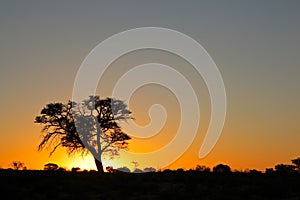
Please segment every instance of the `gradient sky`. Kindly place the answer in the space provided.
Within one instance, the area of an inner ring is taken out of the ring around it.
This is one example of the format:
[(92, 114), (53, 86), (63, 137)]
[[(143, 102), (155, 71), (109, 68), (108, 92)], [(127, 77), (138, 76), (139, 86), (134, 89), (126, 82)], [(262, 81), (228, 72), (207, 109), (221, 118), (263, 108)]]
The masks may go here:
[[(62, 149), (49, 158), (49, 151), (36, 152), (41, 136), (40, 131), (42, 127), (33, 123), (35, 117), (46, 103), (57, 101), (65, 102), (71, 98), (74, 79), (81, 63), (88, 53), (99, 43), (111, 35), (136, 27), (155, 26), (173, 29), (186, 34), (198, 41), (208, 52), (218, 66), (224, 81), (228, 100), (227, 117), (221, 137), (211, 153), (202, 160), (197, 157), (209, 119), (209, 99), (201, 78), (193, 77), (193, 72), (188, 64), (172, 55), (157, 51), (148, 51), (132, 53), (114, 63), (112, 68), (105, 78), (106, 82), (112, 83), (133, 64), (157, 59), (191, 76), (191, 82), (198, 87), (198, 96), (201, 100), (200, 107), (204, 114), (200, 126), (199, 133), (192, 145), (182, 157), (169, 167), (174, 168), (191, 168), (198, 164), (206, 165), (211, 167), (219, 163), (229, 164), (234, 169), (256, 168), (261, 170), (279, 163), (290, 163), (290, 159), (300, 156), (300, 78), (300, 63), (299, 59), (300, 49), (300, 1), (284, 1), (268, 0), (260, 1), (105, 1), (48, 1), (47, 3), (38, 1), (1, 1), (0, 12), (0, 89), (1, 93), (0, 116), (0, 167), (7, 167), (14, 160), (21, 160), (31, 169), (41, 169), (46, 162), (54, 162), (64, 167), (78, 166), (84, 168), (95, 167), (90, 156), (84, 160), (79, 156), (68, 157)], [(178, 120), (175, 96), (165, 88), (153, 85), (140, 88), (131, 101), (133, 113), (139, 124), (146, 124), (150, 121), (146, 113), (150, 105), (161, 101), (169, 112), (174, 112), (159, 135), (146, 141), (132, 140), (129, 147), (133, 151), (149, 151), (163, 145), (173, 136)], [(106, 160), (104, 165), (124, 166), (132, 167), (131, 160), (120, 159)], [(99, 83), (99, 90), (105, 95), (109, 95), (110, 84), (106, 85)], [(146, 101), (141, 94), (150, 94)], [(160, 167), (156, 160), (151, 167)], [(143, 169), (143, 161), (137, 161)]]

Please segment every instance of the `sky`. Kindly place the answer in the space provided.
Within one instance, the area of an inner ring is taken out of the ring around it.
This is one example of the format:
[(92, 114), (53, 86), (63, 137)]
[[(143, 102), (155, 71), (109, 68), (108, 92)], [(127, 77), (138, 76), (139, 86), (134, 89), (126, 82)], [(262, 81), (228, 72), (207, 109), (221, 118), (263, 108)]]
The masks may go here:
[[(53, 156), (49, 157), (49, 150), (38, 152), (37, 147), (41, 139), (42, 126), (33, 123), (35, 117), (48, 102), (65, 102), (72, 98), (72, 89), (78, 69), (89, 52), (102, 41), (110, 36), (129, 29), (141, 27), (163, 27), (181, 32), (193, 38), (203, 46), (217, 65), (223, 78), (227, 97), (227, 116), (221, 136), (213, 149), (205, 158), (199, 159), (198, 154), (209, 122), (210, 112), (209, 96), (202, 78), (196, 75), (189, 63), (169, 53), (156, 50), (146, 50), (130, 53), (114, 62), (98, 85), (98, 91), (103, 96), (110, 96), (113, 85), (125, 71), (138, 64), (155, 61), (170, 65), (187, 76), (195, 89), (201, 111), (201, 120), (197, 136), (190, 147), (177, 161), (166, 167), (171, 168), (193, 168), (198, 164), (212, 167), (217, 164), (224, 163), (235, 169), (257, 169), (261, 170), (279, 163), (290, 163), (290, 160), (300, 155), (300, 129), (299, 125), (300, 115), (300, 63), (299, 59), (300, 45), (300, 24), (299, 1), (255, 0), (249, 1), (148, 1), (1, 1), (0, 14), (0, 86), (1, 98), (0, 111), (0, 167), (8, 167), (12, 161), (18, 160), (24, 162), (29, 169), (42, 169), (45, 163), (54, 162), (63, 167), (95, 168), (91, 156), (83, 158), (79, 155), (68, 156), (63, 149), (58, 150)], [(148, 109), (153, 104), (162, 103), (168, 114), (166, 124), (158, 134), (148, 139), (134, 139), (130, 141), (129, 150), (136, 152), (149, 152), (163, 146), (174, 137), (180, 118), (180, 112), (175, 95), (166, 88), (156, 85), (147, 85), (138, 89), (133, 95), (129, 105), (137, 124), (144, 125), (149, 123)], [(160, 168), (160, 161), (163, 157), (148, 161), (127, 159), (121, 156), (113, 160), (105, 159), (104, 165), (118, 167), (127, 166), (133, 168), (132, 161), (137, 161), (140, 168), (149, 167)]]

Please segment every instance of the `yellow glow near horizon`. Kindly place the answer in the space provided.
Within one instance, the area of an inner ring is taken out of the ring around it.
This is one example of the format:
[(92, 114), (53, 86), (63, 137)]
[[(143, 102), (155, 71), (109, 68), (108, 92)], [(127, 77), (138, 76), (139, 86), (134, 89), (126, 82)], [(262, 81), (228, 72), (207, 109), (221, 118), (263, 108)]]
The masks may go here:
[[(83, 157), (81, 156), (77, 156), (65, 163), (66, 168), (69, 170), (70, 170), (74, 167), (78, 167), (82, 170), (97, 170), (94, 160), (93, 156), (91, 154), (87, 154), (89, 155)], [(120, 160), (120, 157), (116, 157), (113, 159), (111, 159), (105, 156), (102, 160), (103, 165), (104, 169), (104, 171), (106, 167), (111, 166), (114, 168), (124, 167), (125, 166), (129, 168), (130, 169), (133, 167), (129, 165), (128, 165), (129, 162), (123, 161), (125, 160)], [(127, 163), (127, 165), (125, 164), (126, 163)]]
[(82, 157), (84, 158), (80, 157), (67, 163), (68, 168), (70, 169), (74, 167), (78, 167), (82, 170), (96, 170), (96, 167), (92, 156), (88, 155), (89, 156)]

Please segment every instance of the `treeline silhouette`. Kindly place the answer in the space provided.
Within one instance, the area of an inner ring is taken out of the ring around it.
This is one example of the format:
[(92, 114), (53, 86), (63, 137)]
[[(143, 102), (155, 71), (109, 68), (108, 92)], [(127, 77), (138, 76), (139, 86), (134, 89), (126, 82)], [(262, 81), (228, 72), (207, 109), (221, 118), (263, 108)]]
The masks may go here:
[[(147, 173), (151, 172), (162, 173), (160, 172), (167, 173), (175, 172), (177, 173), (190, 172), (213, 173), (253, 173), (257, 174), (262, 173), (270, 174), (274, 173), (287, 174), (295, 174), (300, 173), (300, 157), (291, 160), (291, 164), (277, 164), (272, 168), (266, 168), (264, 172), (256, 169), (232, 170), (230, 166), (225, 164), (218, 164), (211, 169), (210, 167), (203, 165), (196, 165), (196, 167), (192, 168), (186, 170), (182, 168), (174, 169), (175, 170), (169, 169), (156, 169), (152, 167), (147, 167), (143, 169), (136, 168), (131, 171), (128, 167), (124, 166), (116, 169), (111, 166), (106, 166), (106, 173), (119, 173), (126, 172), (131, 173), (129, 172), (136, 173)], [(48, 163), (44, 165), (44, 171), (58, 171), (65, 172), (69, 171), (74, 172), (98, 172), (95, 170), (80, 169), (79, 167), (74, 167), (69, 170), (65, 168), (61, 167), (54, 163)], [(6, 168), (9, 170), (27, 170), (27, 168), (23, 162), (19, 161), (13, 161), (10, 168)]]
[(229, 170), (228, 165), (220, 164), (211, 169), (205, 166), (197, 165), (195, 168), (186, 170), (180, 168), (175, 170), (166, 169), (147, 173), (127, 173), (120, 171), (107, 172), (103, 174), (93, 171), (82, 171), (75, 168), (69, 171), (63, 171), (59, 166), (53, 165), (47, 165), (45, 170), (21, 170), (23, 168), (7, 170), (0, 170), (0, 191), (3, 197), (8, 197), (11, 199), (57, 199), (119, 199), (181, 199), (229, 199), (233, 200), (246, 199), (300, 199), (300, 173), (297, 173), (296, 165), (292, 164), (294, 172), (287, 171), (282, 172), (282, 165), (279, 164), (271, 173), (265, 173), (253, 170), (241, 171)]

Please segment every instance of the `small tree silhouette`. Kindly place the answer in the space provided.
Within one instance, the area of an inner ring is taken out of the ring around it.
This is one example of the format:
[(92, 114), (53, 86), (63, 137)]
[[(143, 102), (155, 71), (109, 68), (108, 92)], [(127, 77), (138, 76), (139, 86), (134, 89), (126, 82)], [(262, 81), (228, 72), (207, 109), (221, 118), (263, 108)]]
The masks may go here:
[(157, 170), (155, 168), (151, 167), (146, 167), (145, 169), (144, 167), (144, 172), (155, 172)]
[(23, 162), (17, 161), (13, 161), (12, 164), (11, 164), (14, 170), (18, 170), (23, 169), (21, 170), (26, 170), (27, 168)]
[(222, 173), (230, 173), (231, 172), (231, 168), (227, 165), (221, 164), (219, 164), (214, 167), (213, 168), (213, 172)]
[(265, 171), (266, 174), (270, 174), (274, 173), (274, 169), (272, 168), (266, 168)]
[(129, 172), (127, 173), (131, 172), (129, 168), (125, 166), (119, 168), (117, 168), (117, 172)]
[(70, 170), (73, 172), (77, 172), (80, 171), (80, 168), (78, 167), (74, 167)]
[(44, 165), (44, 170), (55, 171), (59, 169), (59, 166), (57, 164), (53, 163), (48, 163)]
[(204, 172), (210, 172), (211, 169), (209, 167), (202, 165), (196, 165), (195, 170), (195, 171)]
[(293, 165), (295, 166), (295, 171), (296, 169), (299, 173), (300, 171), (300, 157), (295, 158), (297, 159), (293, 159), (291, 160)]

